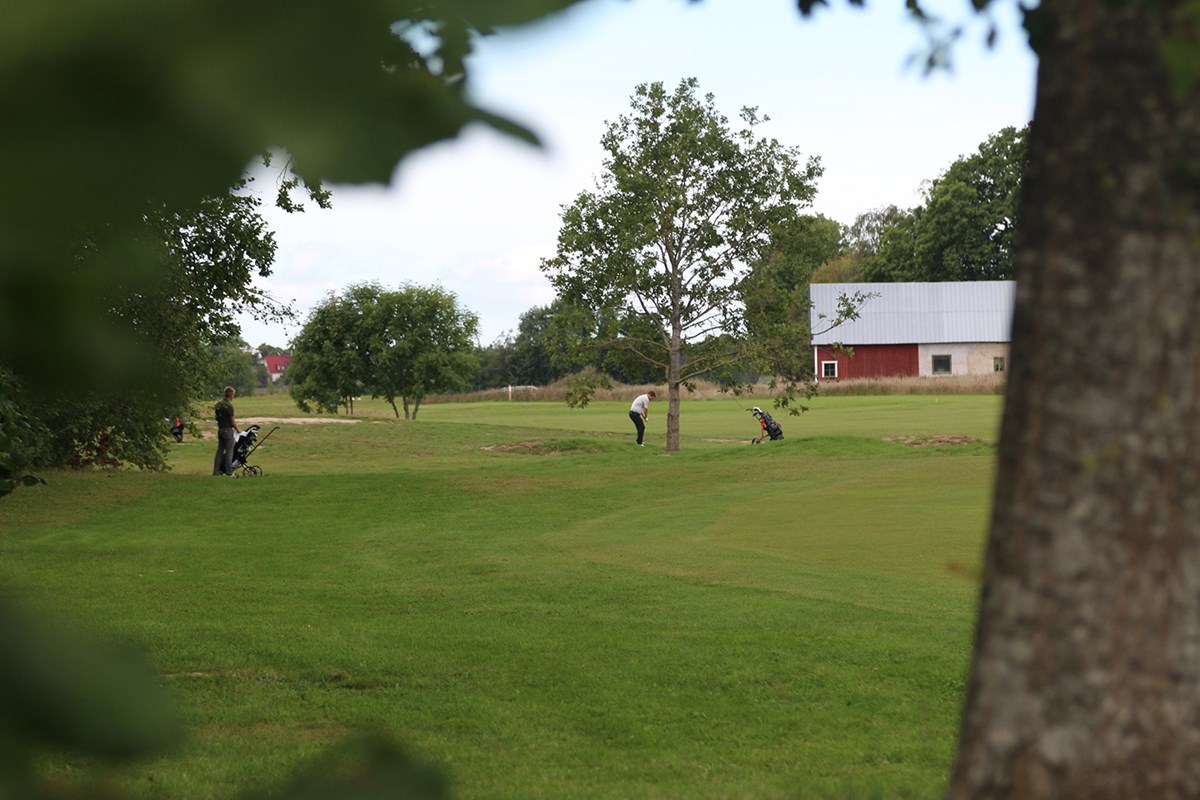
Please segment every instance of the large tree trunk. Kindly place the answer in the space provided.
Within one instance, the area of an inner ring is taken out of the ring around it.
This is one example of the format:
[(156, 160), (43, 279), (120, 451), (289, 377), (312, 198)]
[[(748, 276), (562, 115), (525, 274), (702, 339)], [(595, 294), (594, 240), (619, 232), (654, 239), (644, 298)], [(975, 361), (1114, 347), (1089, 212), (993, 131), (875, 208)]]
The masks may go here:
[(1200, 180), (1200, 103), (1193, 89), (1185, 102), (1171, 96), (1160, 48), (1179, 0), (1043, 0), (1041, 14), (1053, 14), (1040, 54), (1037, 105), (1021, 199), (1012, 367), (1003, 421), (991, 535), (988, 543), (976, 644), (958, 756), (949, 792), (951, 798), (1192, 798), (1200, 796)]

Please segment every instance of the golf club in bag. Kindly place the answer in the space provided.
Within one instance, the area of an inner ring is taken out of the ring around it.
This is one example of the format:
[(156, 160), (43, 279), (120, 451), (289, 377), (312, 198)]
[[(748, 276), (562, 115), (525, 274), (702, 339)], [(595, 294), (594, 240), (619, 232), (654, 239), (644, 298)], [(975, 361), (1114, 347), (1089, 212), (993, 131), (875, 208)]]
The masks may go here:
[(241, 469), (243, 477), (253, 476), (257, 477), (263, 475), (263, 470), (258, 466), (249, 464), (248, 460), (255, 450), (269, 438), (279, 427), (275, 427), (260, 439), (258, 437), (260, 426), (255, 424), (249, 426), (238, 434), (235, 441), (232, 460), (233, 469)]
[(758, 444), (768, 439), (773, 440), (782, 440), (784, 436), (781, 425), (770, 416), (772, 415), (756, 406), (751, 409), (747, 409), (754, 417), (760, 421), (760, 436), (752, 439), (752, 444)]

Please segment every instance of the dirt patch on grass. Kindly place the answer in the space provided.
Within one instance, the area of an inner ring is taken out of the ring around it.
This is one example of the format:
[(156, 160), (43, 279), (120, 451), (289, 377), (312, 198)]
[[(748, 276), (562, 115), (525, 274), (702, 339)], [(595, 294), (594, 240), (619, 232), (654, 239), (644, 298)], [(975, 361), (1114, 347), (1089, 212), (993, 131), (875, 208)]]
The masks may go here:
[[(239, 420), (243, 431), (254, 423), (263, 428), (275, 424), (324, 424), (328, 423), (343, 424), (356, 424), (364, 421), (360, 419), (321, 417), (249, 417)], [(200, 438), (208, 440), (217, 438), (217, 431), (210, 427), (201, 431)], [(266, 435), (263, 431), (259, 431), (261, 435)]]
[(982, 441), (973, 437), (961, 435), (931, 434), (933, 435), (913, 436), (887, 437), (883, 441), (900, 443), (914, 447), (945, 446), (978, 444)]
[(489, 452), (513, 452), (544, 456), (561, 455), (564, 451), (553, 447), (543, 442), (528, 441), (521, 442), (487, 445), (480, 448)]
[(955, 561), (946, 562), (946, 569), (949, 574), (978, 582), (982, 579), (982, 570), (978, 567), (967, 566)]

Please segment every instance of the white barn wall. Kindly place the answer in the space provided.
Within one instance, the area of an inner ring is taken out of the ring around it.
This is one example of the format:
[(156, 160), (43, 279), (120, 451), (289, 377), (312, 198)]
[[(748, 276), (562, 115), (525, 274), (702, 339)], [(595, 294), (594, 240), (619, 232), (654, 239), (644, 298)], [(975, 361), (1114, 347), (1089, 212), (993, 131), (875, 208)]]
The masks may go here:
[(933, 355), (949, 355), (951, 359), (951, 375), (988, 375), (994, 373), (994, 357), (1005, 357), (1007, 371), (1008, 363), (1008, 345), (999, 343), (947, 343), (943, 344), (924, 344), (918, 346), (918, 354), (919, 376), (924, 377), (941, 377), (933, 374)]
[(995, 358), (1004, 358), (1004, 372), (1007, 372), (1010, 366), (1009, 359), (1009, 348), (1008, 344), (992, 343), (975, 345), (968, 358), (968, 372), (972, 375), (986, 375), (995, 374)]

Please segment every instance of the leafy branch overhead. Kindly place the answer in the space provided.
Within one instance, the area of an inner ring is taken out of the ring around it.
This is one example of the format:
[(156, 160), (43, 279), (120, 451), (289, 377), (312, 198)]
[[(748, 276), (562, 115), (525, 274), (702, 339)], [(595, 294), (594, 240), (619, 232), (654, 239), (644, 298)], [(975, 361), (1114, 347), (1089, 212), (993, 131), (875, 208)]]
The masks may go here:
[[(7, 14), (0, 38), (0, 107), (5, 108), (5, 124), (0, 127), (0, 152), (19, 156), (7, 160), (0, 215), (8, 229), (22, 234), (0, 238), (0, 360), (29, 349), (50, 360), (71, 352), (67, 338), (39, 336), (86, 308), (94, 295), (71, 274), (70, 250), (58, 244), (77, 240), (78, 229), (106, 228), (115, 242), (135, 238), (147, 203), (178, 209), (225, 192), (259, 154), (278, 148), (291, 155), (297, 189), (327, 182), (388, 182), (398, 162), (413, 150), (455, 136), (468, 124), (481, 123), (532, 143), (538, 140), (527, 128), (475, 105), (466, 60), (478, 33), (533, 21), (574, 4), (578, 0), (456, 0), (449, 2), (354, 0), (334, 4), (312, 0), (267, 0), (252, 9), (234, 0), (182, 4), (123, 0), (104, 4), (24, 4), (20, 14)], [(158, 271), (151, 258), (119, 260), (105, 280), (117, 285)]]

